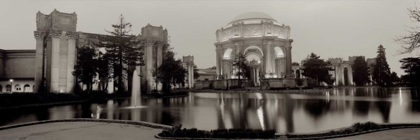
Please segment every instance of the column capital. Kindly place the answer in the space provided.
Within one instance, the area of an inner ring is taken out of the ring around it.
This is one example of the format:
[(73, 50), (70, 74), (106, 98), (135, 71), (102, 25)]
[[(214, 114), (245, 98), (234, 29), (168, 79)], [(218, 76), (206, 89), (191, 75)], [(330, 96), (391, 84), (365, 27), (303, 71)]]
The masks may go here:
[(45, 37), (46, 33), (43, 31), (34, 31), (34, 35), (36, 39), (43, 39)]
[(77, 32), (66, 32), (66, 37), (69, 39), (78, 39), (79, 36)]
[(51, 30), (49, 34), (50, 37), (55, 38), (60, 38), (62, 34), (62, 31), (58, 30)]

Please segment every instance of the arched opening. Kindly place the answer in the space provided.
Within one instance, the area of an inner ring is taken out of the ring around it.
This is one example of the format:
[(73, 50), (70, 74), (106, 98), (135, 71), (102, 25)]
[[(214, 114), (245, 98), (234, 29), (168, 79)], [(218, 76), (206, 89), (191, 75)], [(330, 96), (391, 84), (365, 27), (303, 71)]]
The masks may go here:
[(23, 92), (31, 92), (32, 90), (31, 91), (31, 86), (27, 84), (25, 85), (24, 86)]
[(349, 81), (348, 76), (349, 78), (348, 74), (348, 70), (346, 66), (344, 69), (344, 85), (347, 85), (345, 86), (349, 85)]
[(223, 59), (231, 59), (231, 54), (233, 50), (229, 48), (230, 49), (225, 50), (223, 57)]
[(301, 78), (300, 71), (301, 70), (296, 70), (296, 78)]
[(259, 50), (255, 52), (257, 52), (261, 54), (259, 55), (264, 56), (263, 51), (261, 50), (262, 49), (256, 46), (251, 46), (247, 47), (244, 51), (244, 54), (248, 53), (247, 52), (247, 51), (252, 50)]
[(259, 86), (260, 84), (260, 75), (261, 67), (263, 56), (262, 52), (258, 47), (252, 46), (250, 47), (248, 47), (244, 52), (245, 57), (248, 62), (249, 66), (249, 75), (250, 81), (252, 84), (252, 86)]
[(22, 90), (20, 85), (18, 84), (16, 85), (15, 86), (15, 91), (17, 92), (21, 92)]
[(11, 92), (11, 88), (12, 90), (11, 86), (12, 85), (6, 85), (6, 92)]
[(284, 55), (283, 50), (279, 47), (274, 47), (275, 53), (276, 58), (280, 58), (284, 57)]

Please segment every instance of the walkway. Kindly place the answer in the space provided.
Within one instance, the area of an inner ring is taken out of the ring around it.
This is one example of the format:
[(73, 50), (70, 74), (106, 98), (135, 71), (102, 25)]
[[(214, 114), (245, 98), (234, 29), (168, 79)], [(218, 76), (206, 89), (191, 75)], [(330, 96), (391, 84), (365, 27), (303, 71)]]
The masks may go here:
[(57, 122), (53, 123), (48, 123), (36, 125), (32, 125), (8, 129), (0, 130), (0, 140), (66, 140), (127, 140), (144, 140), (155, 139), (154, 136), (162, 131), (162, 129), (158, 129), (136, 125), (115, 123), (95, 122)]
[(349, 137), (337, 138), (339, 140), (398, 140), (416, 140), (420, 139), (420, 128), (408, 128), (404, 129), (398, 129), (383, 131), (376, 132), (353, 136)]

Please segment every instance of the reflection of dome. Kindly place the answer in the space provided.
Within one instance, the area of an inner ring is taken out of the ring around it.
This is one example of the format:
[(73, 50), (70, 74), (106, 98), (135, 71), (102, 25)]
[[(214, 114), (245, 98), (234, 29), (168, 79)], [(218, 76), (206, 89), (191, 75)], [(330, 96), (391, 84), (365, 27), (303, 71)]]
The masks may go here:
[(228, 24), (229, 27), (232, 23), (235, 23), (244, 22), (244, 24), (261, 23), (261, 21), (274, 21), (272, 22), (277, 23), (277, 21), (267, 14), (260, 12), (246, 12), (248, 13), (244, 13), (237, 16), (230, 22)]

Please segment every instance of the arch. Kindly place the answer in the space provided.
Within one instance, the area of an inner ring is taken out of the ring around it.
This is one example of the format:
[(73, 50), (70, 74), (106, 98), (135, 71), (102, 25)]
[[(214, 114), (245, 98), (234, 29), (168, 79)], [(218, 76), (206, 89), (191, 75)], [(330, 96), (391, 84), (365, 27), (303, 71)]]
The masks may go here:
[(296, 78), (301, 78), (301, 74), (299, 69), (297, 70), (296, 71)]
[(230, 48), (226, 49), (224, 52), (223, 59), (230, 59), (231, 58), (231, 54), (233, 50)]
[(346, 66), (344, 69), (343, 75), (344, 73), (344, 85), (347, 85), (345, 86), (349, 85), (349, 74), (348, 76), (349, 72), (348, 74), (348, 69)]
[(31, 92), (31, 86), (29, 84), (25, 84), (23, 88), (23, 92)]
[(246, 52), (250, 49), (255, 49), (259, 50), (259, 51), (261, 54), (261, 56), (264, 56), (264, 54), (261, 48), (257, 46), (250, 46), (246, 48), (243, 53), (246, 54)]
[(6, 85), (6, 92), (11, 92), (11, 88), (12, 90), (11, 86), (12, 85)]
[(276, 58), (281, 58), (285, 56), (284, 53), (284, 51), (279, 47), (278, 46), (274, 47), (274, 49)]
[(16, 84), (14, 88), (16, 92), (17, 91), (18, 92), (22, 90), (20, 85), (18, 84)]

